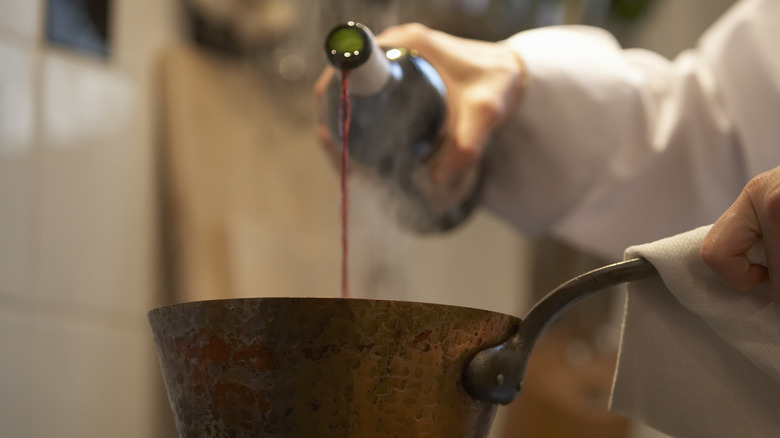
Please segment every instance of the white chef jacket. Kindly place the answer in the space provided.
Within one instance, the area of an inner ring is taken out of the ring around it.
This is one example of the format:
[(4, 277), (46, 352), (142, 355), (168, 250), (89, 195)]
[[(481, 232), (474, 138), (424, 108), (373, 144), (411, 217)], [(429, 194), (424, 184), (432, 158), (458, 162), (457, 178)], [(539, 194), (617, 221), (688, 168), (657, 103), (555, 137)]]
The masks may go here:
[(496, 133), (486, 153), (485, 205), (511, 222), (525, 234), (549, 233), (599, 255), (617, 259), (629, 245), (648, 242), (714, 222), (731, 204), (751, 177), (780, 165), (780, 0), (745, 0), (736, 4), (702, 36), (696, 48), (684, 52), (673, 61), (642, 49), (622, 49), (609, 32), (586, 26), (547, 27), (520, 33), (505, 41), (525, 60), (529, 78), (527, 89), (514, 115)]

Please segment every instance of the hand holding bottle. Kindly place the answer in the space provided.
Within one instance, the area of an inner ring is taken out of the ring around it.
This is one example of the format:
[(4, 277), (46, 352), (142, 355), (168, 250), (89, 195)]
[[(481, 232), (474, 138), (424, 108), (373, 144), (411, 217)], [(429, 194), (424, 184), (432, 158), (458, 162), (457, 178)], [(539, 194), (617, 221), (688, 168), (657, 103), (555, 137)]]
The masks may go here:
[[(480, 190), (480, 160), (491, 133), (508, 115), (519, 99), (525, 76), (522, 62), (506, 44), (463, 39), (432, 30), (420, 24), (408, 24), (388, 29), (375, 39), (363, 24), (351, 22), (333, 29), (326, 39), (326, 54), (331, 63), (349, 77), (349, 93), (353, 116), (349, 134), (350, 161), (370, 170), (396, 192), (403, 192), (413, 209), (403, 208), (398, 211), (400, 221), (419, 231), (444, 231), (464, 221), (478, 202)], [(334, 91), (337, 83), (333, 68), (328, 68), (314, 86), (319, 112), (319, 138), (332, 157), (338, 156), (339, 146), (333, 140), (342, 137), (336, 128)], [(377, 50), (365, 50), (373, 45)]]
[[(432, 169), (432, 177), (435, 183), (448, 184), (476, 166), (494, 128), (504, 121), (513, 108), (517, 105), (525, 85), (525, 69), (519, 57), (506, 44), (464, 39), (433, 30), (421, 24), (407, 24), (389, 28), (376, 37), (378, 42), (383, 47), (404, 47), (414, 49), (439, 72), (447, 90), (447, 106), (448, 114), (445, 150), (438, 155)], [(314, 90), (320, 110), (325, 93), (333, 75), (333, 68), (328, 68), (322, 74), (315, 85)], [(332, 152), (336, 149), (332, 142), (327, 128), (321, 115), (318, 133), (321, 141), (327, 150)]]
[(413, 48), (439, 72), (447, 90), (448, 119), (447, 124), (447, 142), (432, 169), (433, 182), (440, 184), (447, 184), (474, 168), (479, 161), (494, 129), (503, 122), (518, 103), (525, 86), (525, 69), (518, 55), (506, 44), (460, 38), (414, 23), (389, 28), (376, 37), (381, 46)]
[[(729, 209), (718, 219), (704, 240), (701, 250), (701, 256), (705, 263), (718, 275), (725, 284), (738, 291), (748, 291), (765, 282), (770, 282), (776, 304), (780, 302), (780, 166), (752, 179)], [(763, 240), (767, 261), (767, 267), (750, 263), (746, 254), (748, 250), (760, 240)]]

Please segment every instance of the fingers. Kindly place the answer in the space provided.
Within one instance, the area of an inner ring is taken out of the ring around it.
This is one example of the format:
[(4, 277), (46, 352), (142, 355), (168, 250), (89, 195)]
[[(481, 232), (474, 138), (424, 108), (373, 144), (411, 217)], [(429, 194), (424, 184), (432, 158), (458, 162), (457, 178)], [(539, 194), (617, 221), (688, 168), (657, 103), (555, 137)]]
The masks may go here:
[(313, 90), (317, 111), (318, 120), (320, 123), (324, 120), (322, 111), (325, 94), (335, 72), (332, 67), (326, 67), (315, 82), (313, 86)]
[(436, 162), (432, 164), (431, 171), (431, 178), (434, 184), (439, 185), (450, 185), (462, 175), (467, 173), (478, 163), (480, 154), (474, 147), (464, 146), (461, 144), (451, 143), (445, 146), (447, 149)]
[(334, 142), (329, 129), (324, 125), (322, 124), (317, 127), (317, 137), (322, 148), (325, 152), (330, 162), (336, 169), (340, 169), (341, 163), (341, 152)]
[(772, 171), (760, 175), (758, 180), (762, 190), (761, 191), (760, 205), (757, 210), (762, 227), (762, 231), (767, 261), (769, 279), (774, 298), (776, 303), (780, 304), (780, 166)]
[(478, 163), (488, 142), (488, 138), (503, 116), (504, 111), (500, 101), (491, 96), (489, 90), (482, 92), (477, 88), (473, 88), (467, 92), (462, 93), (456, 105), (451, 105), (450, 111), (451, 127), (452, 133), (444, 155), (433, 165), (432, 177), (435, 184), (449, 184), (460, 175), (471, 171)]
[[(747, 291), (768, 280), (776, 302), (780, 303), (780, 167), (751, 179), (734, 203), (714, 225), (704, 240), (701, 250), (701, 258), (728, 286), (740, 291)], [(761, 239), (765, 245), (767, 267), (751, 264), (746, 254), (751, 247)]]
[(761, 239), (759, 224), (748, 195), (744, 191), (737, 200), (713, 226), (703, 242), (700, 254), (702, 259), (726, 285), (735, 290), (742, 292), (746, 292), (754, 288), (768, 279), (768, 272), (763, 266), (751, 264), (746, 254), (749, 249)]
[(505, 45), (461, 38), (430, 29), (420, 24), (408, 24), (389, 28), (377, 36), (382, 45), (413, 48), (438, 70), (447, 89), (448, 111), (447, 143), (443, 152), (432, 166), (431, 176), (435, 184), (449, 184), (473, 170), (480, 160), (493, 132), (519, 100), (519, 89), (523, 87), (525, 75), (524, 67), (512, 49)]

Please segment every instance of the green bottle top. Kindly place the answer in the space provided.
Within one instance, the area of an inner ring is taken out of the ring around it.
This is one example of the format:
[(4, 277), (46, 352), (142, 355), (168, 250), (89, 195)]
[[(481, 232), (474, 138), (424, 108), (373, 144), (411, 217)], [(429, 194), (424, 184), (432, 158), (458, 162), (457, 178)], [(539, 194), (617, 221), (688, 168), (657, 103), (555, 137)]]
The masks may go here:
[(350, 21), (333, 29), (328, 35), (325, 40), (325, 50), (329, 61), (336, 67), (342, 69), (353, 69), (363, 64), (370, 58), (373, 46), (372, 41), (373, 36), (367, 28), (362, 24)]

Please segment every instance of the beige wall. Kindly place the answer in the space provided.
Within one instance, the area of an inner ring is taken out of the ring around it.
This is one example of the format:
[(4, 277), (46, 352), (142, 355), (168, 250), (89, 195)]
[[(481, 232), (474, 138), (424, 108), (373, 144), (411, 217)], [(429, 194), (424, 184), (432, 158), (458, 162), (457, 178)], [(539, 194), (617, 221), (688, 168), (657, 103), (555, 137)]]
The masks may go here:
[(155, 437), (154, 390), (158, 386), (156, 365), (144, 314), (155, 302), (158, 282), (154, 211), (154, 111), (151, 98), (155, 52), (175, 34), (171, 2), (114, 0), (113, 56), (106, 62), (47, 45), (43, 37), (43, 0), (4, 0), (0, 2), (0, 435), (6, 437)]
[(714, 22), (729, 7), (734, 4), (736, 0), (660, 0), (651, 10), (647, 17), (638, 27), (625, 44), (634, 47), (641, 47), (653, 50), (669, 58), (675, 58), (681, 51), (692, 47), (702, 32)]

